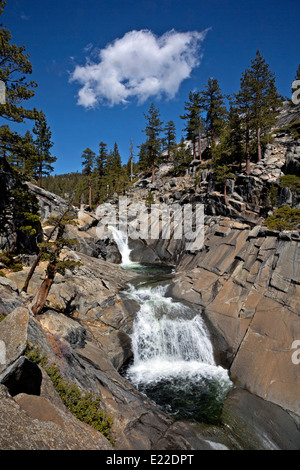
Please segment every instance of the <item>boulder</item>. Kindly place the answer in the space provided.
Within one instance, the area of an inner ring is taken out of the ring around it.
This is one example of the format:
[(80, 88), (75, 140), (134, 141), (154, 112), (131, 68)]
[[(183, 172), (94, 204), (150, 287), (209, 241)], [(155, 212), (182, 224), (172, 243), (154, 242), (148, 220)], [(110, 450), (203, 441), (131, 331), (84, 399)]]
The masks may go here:
[[(57, 216), (61, 216), (63, 212), (67, 210), (68, 206), (68, 202), (62, 198), (32, 183), (28, 182), (27, 184), (31, 192), (37, 196), (38, 202), (41, 215), (41, 218), (44, 222), (48, 217)], [(76, 212), (74, 208), (72, 208), (73, 211)]]
[(0, 325), (0, 339), (5, 345), (5, 362), (0, 365), (0, 381), (1, 383), (7, 374), (6, 371), (11, 368), (25, 351), (27, 342), (27, 331), (29, 319), (29, 313), (27, 308), (19, 307), (3, 319)]
[(75, 321), (63, 314), (54, 311), (48, 310), (41, 316), (40, 321), (42, 328), (52, 334), (64, 339), (74, 347), (81, 347), (84, 345), (86, 337), (86, 332), (85, 328)]
[(67, 409), (63, 411), (47, 399), (39, 396), (24, 394), (18, 395), (13, 398), (8, 392), (6, 387), (0, 384), (0, 425), (1, 429), (0, 442), (0, 446), (2, 450), (112, 450), (113, 448), (107, 439), (100, 433), (91, 427), (75, 418)]

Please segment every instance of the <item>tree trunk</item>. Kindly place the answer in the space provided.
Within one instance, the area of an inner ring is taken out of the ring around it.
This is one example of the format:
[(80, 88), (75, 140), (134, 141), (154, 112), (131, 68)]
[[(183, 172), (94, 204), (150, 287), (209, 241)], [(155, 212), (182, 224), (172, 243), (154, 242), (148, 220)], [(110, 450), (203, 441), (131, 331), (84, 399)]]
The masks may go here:
[(28, 286), (33, 274), (35, 270), (38, 265), (43, 253), (42, 250), (38, 253), (38, 254), (36, 259), (31, 267), (31, 268), (28, 274), (23, 287), (22, 290), (23, 292), (27, 292)]
[(198, 148), (199, 158), (202, 164), (202, 150), (201, 146), (202, 147), (200, 128), (199, 129), (199, 133), (198, 144)]
[(56, 272), (56, 264), (52, 262), (50, 262), (47, 268), (46, 277), (36, 295), (33, 301), (33, 305), (31, 308), (32, 313), (35, 315), (39, 315), (42, 311), (46, 302), (50, 289), (54, 280), (54, 279)]
[(39, 173), (38, 182), (38, 186), (41, 187), (42, 185), (42, 165), (40, 162), (39, 169)]
[(91, 177), (90, 174), (88, 179), (89, 191), (89, 208), (91, 212), (92, 209), (92, 196), (91, 181)]
[(195, 143), (195, 139), (193, 142), (193, 160), (196, 160), (196, 152)]
[(154, 160), (152, 163), (152, 183), (156, 182), (155, 181), (155, 169)]
[[(24, 284), (22, 291), (27, 292), (28, 286), (33, 274), (41, 259), (42, 255), (44, 251), (45, 250), (41, 249), (38, 254), (36, 259), (31, 267)], [(60, 224), (68, 212), (70, 207), (70, 203), (68, 207), (68, 208), (61, 216), (57, 223), (52, 230), (47, 238), (46, 242), (49, 242), (58, 228)], [(62, 232), (61, 235), (62, 237)]]
[(130, 152), (131, 152), (130, 159), (130, 179), (132, 182), (133, 176), (133, 143), (131, 139)]
[(227, 196), (227, 180), (225, 180), (224, 185), (224, 202), (226, 206), (228, 205)]
[(257, 132), (257, 139), (258, 157), (258, 161), (261, 161), (262, 157), (261, 144), (261, 129), (262, 128), (258, 127)]
[(251, 169), (250, 166), (250, 151), (249, 140), (250, 139), (246, 138), (246, 173), (247, 175), (250, 174)]

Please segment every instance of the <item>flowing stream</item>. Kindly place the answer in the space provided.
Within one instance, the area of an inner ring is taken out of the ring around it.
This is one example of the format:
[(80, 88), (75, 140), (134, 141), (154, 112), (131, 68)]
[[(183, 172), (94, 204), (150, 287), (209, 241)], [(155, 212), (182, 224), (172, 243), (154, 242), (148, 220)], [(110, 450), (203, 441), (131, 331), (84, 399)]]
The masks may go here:
[(172, 268), (168, 266), (144, 266), (131, 261), (127, 237), (114, 228), (112, 232), (122, 257), (122, 264), (124, 268), (137, 270), (140, 274), (125, 293), (130, 298), (135, 300), (140, 306), (133, 324), (132, 341), (133, 361), (128, 365), (123, 373), (134, 386), (152, 400), (166, 412), (179, 419), (186, 419), (194, 421), (218, 422), (224, 400), (232, 385), (227, 370), (215, 364), (214, 353), (208, 330), (200, 313), (180, 302), (175, 301), (166, 295)]

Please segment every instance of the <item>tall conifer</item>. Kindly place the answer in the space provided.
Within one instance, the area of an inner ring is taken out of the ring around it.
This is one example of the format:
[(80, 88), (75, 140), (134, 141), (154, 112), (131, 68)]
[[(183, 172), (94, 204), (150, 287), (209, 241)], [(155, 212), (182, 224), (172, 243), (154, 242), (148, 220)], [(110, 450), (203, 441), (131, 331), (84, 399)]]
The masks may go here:
[(161, 152), (161, 144), (162, 140), (160, 136), (162, 129), (163, 122), (160, 119), (160, 112), (152, 102), (148, 114), (143, 114), (147, 122), (146, 127), (144, 131), (146, 134), (147, 138), (144, 149), (146, 152), (148, 164), (150, 165), (152, 173), (152, 183), (155, 182), (155, 165)]
[(201, 161), (201, 135), (204, 129), (203, 119), (201, 119), (201, 113), (203, 110), (200, 92), (189, 92), (189, 101), (185, 103), (184, 108), (186, 112), (184, 115), (180, 116), (182, 120), (183, 119), (187, 121), (184, 129), (186, 132), (186, 139), (192, 142), (193, 150), (193, 159), (196, 160), (196, 143), (198, 139), (199, 145), (199, 157)]
[(91, 180), (94, 167), (96, 154), (90, 148), (86, 148), (83, 153), (82, 156), (82, 160), (83, 172), (87, 177), (88, 181), (89, 195), (89, 208), (91, 211), (92, 207), (92, 182)]
[(45, 114), (41, 111), (36, 118), (35, 125), (32, 130), (36, 137), (34, 143), (36, 147), (36, 154), (32, 160), (32, 167), (35, 174), (38, 179), (38, 184), (40, 188), (42, 184), (42, 177), (45, 175), (49, 175), (54, 169), (52, 165), (57, 159), (56, 157), (51, 155), (50, 149), (52, 148), (53, 144), (51, 138), (52, 134), (50, 128), (47, 124)]
[(201, 100), (203, 107), (206, 112), (206, 121), (208, 137), (211, 144), (213, 150), (218, 138), (224, 125), (224, 122), (227, 114), (227, 110), (224, 101), (225, 97), (222, 93), (217, 79), (209, 78), (208, 83), (205, 87), (204, 91), (201, 92)]
[(258, 50), (255, 59), (251, 61), (251, 66), (249, 70), (249, 82), (251, 98), (251, 104), (250, 108), (251, 114), (251, 127), (256, 131), (257, 147), (257, 153), (258, 161), (262, 159), (261, 136), (267, 132), (275, 121), (275, 109), (280, 103), (280, 98), (275, 85), (275, 75), (270, 71), (269, 66)]

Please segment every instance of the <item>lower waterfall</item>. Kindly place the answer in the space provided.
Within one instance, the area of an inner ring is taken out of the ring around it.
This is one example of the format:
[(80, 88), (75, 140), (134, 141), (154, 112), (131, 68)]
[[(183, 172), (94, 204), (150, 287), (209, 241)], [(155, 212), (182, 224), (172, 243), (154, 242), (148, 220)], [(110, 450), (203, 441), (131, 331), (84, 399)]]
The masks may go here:
[[(139, 304), (140, 308), (133, 323), (133, 329), (131, 337), (133, 357), (132, 361), (126, 368), (123, 374), (132, 384), (165, 411), (178, 419), (185, 419), (195, 421), (218, 422), (224, 400), (232, 385), (227, 370), (215, 364), (213, 348), (208, 330), (201, 315), (201, 313), (180, 302), (175, 301), (166, 295), (171, 270), (156, 266), (143, 266), (138, 264), (138, 271), (142, 274), (124, 293)], [(125, 239), (119, 235), (114, 238), (117, 244)], [(127, 253), (121, 243), (119, 249), (121, 253)], [(127, 270), (130, 263), (130, 255), (126, 265)], [(133, 269), (137, 268), (137, 264), (132, 264)]]

